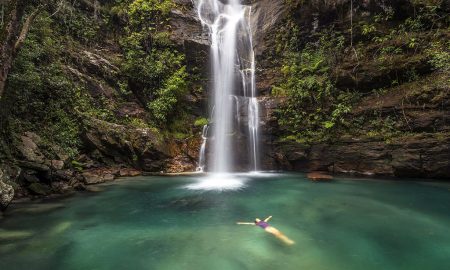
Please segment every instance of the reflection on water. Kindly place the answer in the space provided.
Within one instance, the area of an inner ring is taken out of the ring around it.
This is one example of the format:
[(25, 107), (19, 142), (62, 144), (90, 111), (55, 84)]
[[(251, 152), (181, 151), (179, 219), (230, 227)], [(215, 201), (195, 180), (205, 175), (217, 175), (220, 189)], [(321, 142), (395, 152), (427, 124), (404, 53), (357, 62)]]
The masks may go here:
[[(216, 188), (227, 184), (201, 186), (205, 180), (191, 177), (143, 177), (119, 181), (111, 185), (104, 185), (104, 192), (92, 194), (86, 193), (52, 203), (15, 205), (0, 222), (0, 269), (109, 269), (318, 269), (408, 269), (450, 269), (450, 184), (429, 184), (406, 182), (339, 180), (327, 183), (313, 183), (305, 179), (303, 175), (261, 174), (232, 176), (241, 184), (237, 189)], [(295, 246), (287, 246), (257, 227), (235, 225), (235, 221), (248, 221), (270, 215), (274, 216), (270, 223), (295, 241)]]

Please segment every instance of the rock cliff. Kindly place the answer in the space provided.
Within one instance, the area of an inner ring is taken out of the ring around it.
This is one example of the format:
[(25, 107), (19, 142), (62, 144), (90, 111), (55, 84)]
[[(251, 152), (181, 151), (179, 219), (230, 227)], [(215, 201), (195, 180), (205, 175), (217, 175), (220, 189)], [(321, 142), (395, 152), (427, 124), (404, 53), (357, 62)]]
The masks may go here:
[[(432, 67), (429, 54), (423, 53), (431, 44), (448, 39), (449, 33), (443, 18), (443, 30), (433, 30), (428, 28), (408, 30), (415, 33), (402, 34), (398, 31), (397, 37), (387, 37), (381, 41), (368, 40), (361, 27), (374, 26), (377, 20), (384, 20), (388, 21), (378, 34), (395, 30), (416, 19), (420, 8), (424, 11), (429, 3), (418, 6), (407, 0), (388, 3), (384, 1), (354, 1), (352, 10), (350, 1), (297, 1), (275, 10), (285, 10), (275, 29), (266, 33), (264, 45), (258, 55), (258, 87), (262, 96), (260, 103), (263, 108), (262, 119), (264, 142), (266, 153), (264, 160), (266, 168), (301, 171), (323, 170), (335, 173), (349, 173), (367, 175), (378, 175), (417, 178), (435, 178), (450, 179), (449, 133), (450, 123), (448, 71), (437, 71)], [(276, 116), (276, 112), (284, 101), (284, 97), (275, 97), (271, 94), (273, 87), (279, 85), (286, 79), (281, 71), (283, 62), (279, 60), (281, 53), (274, 52), (280, 42), (277, 33), (287, 21), (298, 28), (300, 38), (296, 41), (299, 48), (318, 41), (321, 31), (332, 28), (336, 32), (341, 32), (346, 47), (344, 57), (334, 65), (329, 75), (338, 90), (348, 90), (361, 97), (353, 105), (346, 119), (347, 123), (351, 123), (353, 119), (366, 119), (356, 125), (348, 124), (346, 128), (339, 131), (333, 137), (321, 142), (308, 141), (304, 142), (286, 139), (286, 135)], [(378, 52), (387, 48), (401, 48), (397, 54), (388, 55), (389, 60), (383, 59)], [(389, 127), (389, 132), (376, 133), (375, 117)], [(447, 1), (437, 1), (448, 24), (448, 10), (450, 6)], [(414, 36), (414, 40), (421, 40), (422, 44), (411, 44), (415, 49), (408, 51), (406, 38), (413, 39), (407, 35)], [(395, 135), (385, 137), (386, 133)], [(366, 55), (375, 55), (368, 59)], [(356, 128), (361, 132), (353, 132)], [(354, 47), (360, 48), (357, 52)]]

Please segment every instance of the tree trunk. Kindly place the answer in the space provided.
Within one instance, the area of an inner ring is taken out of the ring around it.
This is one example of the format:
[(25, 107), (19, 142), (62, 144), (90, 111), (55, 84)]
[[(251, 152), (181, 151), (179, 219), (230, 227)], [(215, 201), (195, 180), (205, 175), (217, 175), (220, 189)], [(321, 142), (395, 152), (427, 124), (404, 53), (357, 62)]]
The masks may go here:
[(5, 94), (6, 81), (14, 60), (16, 56), (27, 36), (32, 23), (40, 11), (38, 7), (33, 13), (32, 12), (21, 26), (21, 22), (23, 18), (27, 0), (10, 0), (6, 7), (7, 15), (5, 23), (1, 33), (0, 62), (0, 101)]

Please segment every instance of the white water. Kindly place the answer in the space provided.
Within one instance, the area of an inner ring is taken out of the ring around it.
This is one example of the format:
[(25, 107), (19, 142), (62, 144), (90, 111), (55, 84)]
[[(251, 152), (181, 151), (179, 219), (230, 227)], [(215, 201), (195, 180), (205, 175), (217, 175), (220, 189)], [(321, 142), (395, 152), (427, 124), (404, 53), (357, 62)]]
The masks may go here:
[[(211, 114), (212, 126), (212, 134), (210, 146), (211, 151), (210, 157), (207, 161), (209, 171), (216, 173), (225, 173), (234, 171), (235, 156), (239, 149), (234, 148), (244, 146), (235, 140), (239, 134), (241, 124), (248, 127), (247, 141), (248, 147), (249, 170), (255, 171), (259, 169), (258, 161), (259, 153), (258, 146), (259, 110), (256, 97), (255, 74), (255, 60), (250, 23), (251, 7), (240, 4), (240, 0), (233, 0), (223, 1), (225, 4), (218, 0), (195, 0), (198, 16), (210, 35), (211, 42), (212, 82), (212, 96), (211, 100), (212, 106)], [(203, 134), (203, 143), (200, 152), (199, 171), (203, 171), (206, 165), (205, 151), (208, 134)], [(247, 112), (246, 123), (242, 123), (240, 103), (241, 104), (247, 104)]]
[(204, 171), (206, 164), (206, 149), (207, 137), (207, 133), (209, 128), (207, 124), (203, 127), (202, 136), (202, 144), (200, 149), (199, 160), (197, 170), (199, 172), (204, 172)]

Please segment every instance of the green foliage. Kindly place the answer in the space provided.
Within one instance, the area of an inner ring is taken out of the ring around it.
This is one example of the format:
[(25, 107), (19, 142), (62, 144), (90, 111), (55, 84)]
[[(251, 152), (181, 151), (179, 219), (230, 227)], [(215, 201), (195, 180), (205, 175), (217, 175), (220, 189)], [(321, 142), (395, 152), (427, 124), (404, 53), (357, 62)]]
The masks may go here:
[(430, 47), (425, 51), (429, 58), (429, 62), (434, 68), (435, 69), (442, 72), (446, 72), (450, 71), (450, 41), (437, 41), (432, 43)]
[(124, 53), (124, 62), (122, 66), (123, 75), (128, 79), (128, 87), (120, 87), (123, 89), (129, 89), (139, 96), (148, 106), (147, 106), (152, 115), (153, 122), (160, 127), (166, 126), (168, 122), (180, 116), (180, 110), (176, 110), (177, 106), (180, 105), (187, 90), (187, 73), (184, 64), (184, 55), (178, 52), (170, 40), (168, 31), (169, 27), (168, 23), (170, 10), (174, 7), (173, 1), (166, 0), (162, 1), (158, 0), (138, 0), (127, 3), (124, 10), (128, 19), (128, 25), (126, 28), (126, 36), (122, 39), (121, 43)]
[(194, 126), (198, 127), (202, 127), (208, 124), (209, 122), (207, 118), (202, 117), (197, 119), (196, 119), (194, 123)]
[(81, 124), (80, 117), (93, 117), (109, 121), (115, 122), (114, 106), (105, 96), (92, 97), (84, 86), (74, 78), (69, 70), (72, 50), (80, 46), (79, 42), (88, 45), (97, 42), (97, 25), (92, 23), (93, 20), (89, 18), (81, 12), (68, 6), (69, 10), (63, 8), (53, 16), (45, 12), (37, 17), (23, 46), (14, 63), (13, 68), (8, 78), (8, 86), (5, 104), (11, 104), (9, 112), (9, 121), (12, 134), (20, 134), (26, 131), (33, 131), (40, 135), (48, 146), (57, 144), (72, 158), (76, 156), (82, 144), (81, 139)]
[(35, 131), (47, 142), (60, 145), (70, 156), (74, 156), (81, 143), (79, 134), (80, 130), (79, 122), (71, 109), (76, 103), (75, 86), (71, 79), (66, 75), (62, 57), (64, 53), (63, 47), (56, 37), (57, 33), (53, 30), (52, 19), (45, 13), (38, 17), (22, 49), (16, 59), (8, 80), (8, 89), (5, 103), (14, 105), (10, 107), (10, 127), (14, 133), (20, 134), (26, 131)]
[(128, 6), (128, 10), (129, 22), (132, 28), (140, 28), (141, 30), (150, 31), (158, 30), (165, 27), (165, 24), (168, 19), (169, 12), (174, 6), (173, 1), (169, 0), (135, 0)]
[(79, 162), (75, 160), (72, 160), (71, 163), (75, 170), (76, 169), (78, 171), (83, 171), (83, 165)]
[(364, 24), (361, 26), (362, 30), (362, 35), (367, 36), (375, 32), (376, 32), (376, 26), (373, 24)]
[(328, 138), (332, 131), (338, 129), (340, 125), (344, 124), (346, 115), (350, 112), (352, 100), (354, 99), (354, 94), (350, 92), (340, 91), (336, 88), (330, 78), (330, 69), (336, 62), (340, 55), (340, 51), (343, 47), (343, 37), (329, 32), (323, 32), (320, 38), (318, 47), (312, 44), (307, 44), (303, 50), (296, 52), (291, 51), (285, 54), (282, 70), (284, 77), (284, 82), (278, 87), (274, 87), (272, 94), (283, 97), (284, 101), (276, 113), (279, 125), (287, 132), (287, 136), (294, 137), (298, 140), (307, 141), (314, 140), (318, 141)]
[(136, 118), (132, 117), (134, 118), (129, 118), (126, 124), (130, 125), (136, 128), (143, 128), (143, 129), (147, 128), (151, 128), (146, 121), (140, 118)]
[(148, 106), (154, 117), (157, 123), (161, 125), (167, 124), (168, 120), (177, 113), (176, 106), (183, 95), (187, 92), (186, 84), (186, 80), (187, 74), (184, 66), (178, 70), (170, 77), (165, 81), (163, 87), (157, 90), (156, 97), (153, 101), (149, 102)]
[(392, 7), (388, 6), (383, 10), (383, 12), (378, 14), (374, 16), (374, 21), (378, 23), (383, 22), (385, 22), (391, 20), (394, 16), (395, 12)]
[(93, 45), (101, 40), (102, 34), (100, 30), (101, 28), (99, 23), (93, 23), (92, 18), (88, 17), (89, 15), (85, 13), (80, 12), (70, 5), (65, 4), (65, 8), (61, 8), (59, 12), (55, 13), (55, 23), (57, 23), (59, 27), (57, 28), (62, 36), (70, 37), (84, 44), (89, 45)]

